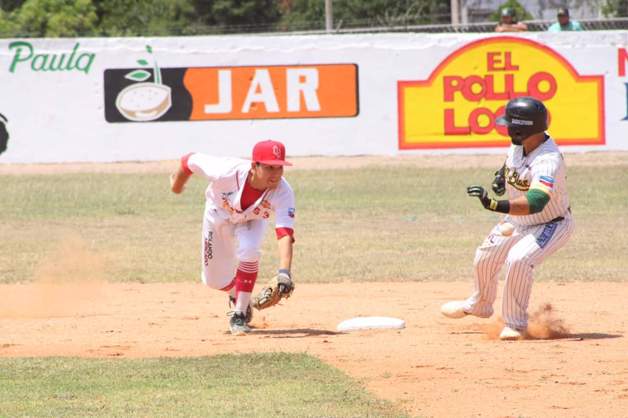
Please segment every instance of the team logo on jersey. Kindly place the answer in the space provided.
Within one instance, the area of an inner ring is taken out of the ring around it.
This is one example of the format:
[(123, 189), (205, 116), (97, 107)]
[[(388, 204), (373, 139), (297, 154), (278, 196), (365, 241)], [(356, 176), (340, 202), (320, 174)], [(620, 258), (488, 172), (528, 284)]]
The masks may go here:
[[(603, 145), (605, 141), (604, 118), (604, 75), (580, 75), (574, 66), (556, 51), (534, 40), (510, 36), (497, 36), (473, 41), (453, 52), (438, 65), (426, 80), (410, 81), (398, 81), (398, 119), (399, 149), (505, 147), (510, 144), (506, 128), (496, 125), (496, 118), (504, 114), (504, 107), (508, 100), (522, 96), (532, 96), (544, 102), (550, 114), (550, 132), (559, 145)], [(514, 120), (515, 124), (525, 125), (528, 121)]]
[(6, 129), (6, 124), (8, 121), (6, 117), (4, 115), (0, 114), (0, 154), (1, 154), (5, 151), (6, 151), (9, 138), (9, 134), (7, 128)]
[(506, 180), (511, 186), (520, 191), (528, 191), (530, 187), (530, 182), (526, 179), (520, 178), (520, 174), (516, 170), (506, 167), (505, 176)]

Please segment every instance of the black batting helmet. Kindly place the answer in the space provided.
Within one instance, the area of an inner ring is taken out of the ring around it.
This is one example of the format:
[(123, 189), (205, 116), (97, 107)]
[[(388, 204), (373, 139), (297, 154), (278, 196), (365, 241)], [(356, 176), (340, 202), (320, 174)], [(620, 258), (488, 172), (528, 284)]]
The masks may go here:
[(547, 109), (541, 101), (531, 97), (519, 97), (508, 101), (504, 115), (496, 119), (496, 123), (499, 125), (507, 126), (509, 135), (514, 143), (518, 145), (526, 138), (537, 133), (544, 132), (547, 128)]

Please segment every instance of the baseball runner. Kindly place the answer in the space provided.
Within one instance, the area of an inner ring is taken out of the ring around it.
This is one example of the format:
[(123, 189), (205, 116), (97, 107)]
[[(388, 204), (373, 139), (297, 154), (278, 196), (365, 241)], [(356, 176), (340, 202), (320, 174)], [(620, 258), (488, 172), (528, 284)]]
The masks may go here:
[[(239, 159), (214, 157), (200, 153), (193, 153), (182, 157), (180, 167), (170, 177), (171, 191), (180, 194), (192, 174), (203, 176), (208, 182), (202, 232), (202, 266), (201, 279), (205, 285), (229, 293), (229, 301), (233, 308), (229, 324), (231, 334), (244, 335), (251, 330), (248, 324), (252, 318), (252, 306), (258, 309), (265, 309), (278, 303), (281, 299), (290, 297), (294, 288), (291, 275), (294, 235), (295, 200), (293, 191), (283, 176), (283, 167), (292, 164), (285, 160), (285, 146), (280, 142), (268, 140), (257, 143), (253, 148), (252, 161)], [(278, 274), (255, 297), (251, 296), (257, 277), (261, 248), (268, 218), (274, 214), (275, 230), (278, 241), (279, 259)]]
[(496, 174), (492, 189), (499, 197), (508, 191), (509, 200), (497, 200), (489, 196), (483, 187), (475, 185), (467, 188), (468, 195), (479, 199), (485, 209), (506, 214), (502, 221), (495, 226), (481, 245), (477, 248), (474, 261), (474, 290), (471, 296), (465, 300), (448, 302), (441, 307), (442, 314), (450, 318), (461, 318), (469, 314), (488, 319), (493, 313), (493, 304), (496, 298), (497, 274), (505, 262), (507, 268), (503, 299), (502, 314), (505, 324), (499, 338), (503, 340), (517, 340), (524, 336), (528, 320), (527, 310), (533, 279), (533, 270), (568, 241), (574, 228), (566, 186), (566, 167), (562, 156), (555, 142), (544, 132), (547, 128), (547, 111), (542, 102), (530, 97), (519, 97), (508, 102), (504, 116), (498, 119), (498, 123), (506, 126), (512, 143), (504, 165)]

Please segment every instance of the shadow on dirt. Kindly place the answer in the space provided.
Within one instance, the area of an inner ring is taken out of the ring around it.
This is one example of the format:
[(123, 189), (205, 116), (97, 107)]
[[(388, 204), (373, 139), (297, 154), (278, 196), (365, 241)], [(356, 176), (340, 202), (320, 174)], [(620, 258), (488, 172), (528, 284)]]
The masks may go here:
[(252, 332), (253, 335), (265, 335), (272, 336), (275, 338), (299, 338), (315, 336), (338, 335), (343, 334), (335, 331), (307, 328), (289, 329), (256, 329), (254, 328)]
[(587, 340), (611, 339), (615, 338), (623, 338), (623, 335), (619, 334), (595, 333), (575, 333), (573, 334), (567, 334), (555, 339), (564, 339)]

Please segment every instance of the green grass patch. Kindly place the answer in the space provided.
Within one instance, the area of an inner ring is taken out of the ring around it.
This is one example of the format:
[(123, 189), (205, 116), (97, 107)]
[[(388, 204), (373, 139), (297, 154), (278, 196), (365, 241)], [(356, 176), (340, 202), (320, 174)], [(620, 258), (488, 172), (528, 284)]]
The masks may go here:
[[(443, 169), (407, 167), (369, 167), (361, 169), (339, 170), (288, 171), (287, 176), (297, 195), (296, 251), (293, 271), (298, 282), (316, 282), (393, 280), (398, 281), (456, 280), (471, 278), (474, 250), (498, 219), (497, 215), (484, 210), (477, 201), (466, 196), (465, 187), (471, 183), (490, 184), (492, 174), (485, 169)], [(169, 192), (167, 174), (64, 174), (55, 175), (0, 176), (1, 201), (0, 248), (0, 283), (23, 282), (37, 278), (38, 267), (53, 260), (76, 257), (75, 252), (100, 257), (104, 278), (111, 281), (164, 282), (199, 280), (200, 267), (200, 231), (206, 183), (196, 177), (180, 197)], [(628, 252), (628, 242), (622, 232), (628, 230), (628, 171), (621, 167), (570, 167), (568, 179), (573, 212), (576, 220), (576, 233), (568, 244), (541, 267), (536, 274), (536, 280), (628, 280), (623, 259)], [(277, 262), (274, 232), (269, 228), (261, 266), (263, 276), (273, 275)], [(82, 243), (79, 250), (68, 249), (64, 243), (78, 237)]]
[(341, 372), (306, 354), (281, 354), (225, 355), (201, 358), (157, 359), (87, 359), (63, 358), (0, 359), (0, 417), (32, 416), (43, 417), (110, 417), (115, 416), (170, 417), (399, 417), (406, 416), (387, 402), (375, 399), (361, 387)]

